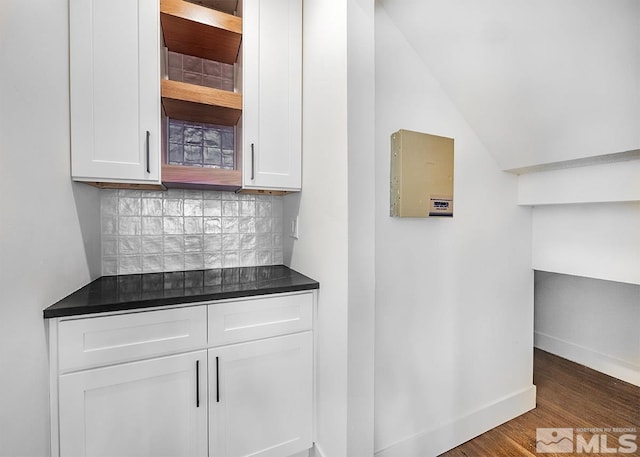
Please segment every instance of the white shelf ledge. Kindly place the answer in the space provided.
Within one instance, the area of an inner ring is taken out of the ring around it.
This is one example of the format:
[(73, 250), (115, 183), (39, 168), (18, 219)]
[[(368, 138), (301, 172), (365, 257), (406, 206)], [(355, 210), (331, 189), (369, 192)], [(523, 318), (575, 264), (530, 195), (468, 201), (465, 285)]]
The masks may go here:
[(517, 169), (509, 171), (518, 173), (518, 204), (528, 206), (562, 204), (621, 202), (640, 201), (640, 149), (626, 152), (560, 162)]

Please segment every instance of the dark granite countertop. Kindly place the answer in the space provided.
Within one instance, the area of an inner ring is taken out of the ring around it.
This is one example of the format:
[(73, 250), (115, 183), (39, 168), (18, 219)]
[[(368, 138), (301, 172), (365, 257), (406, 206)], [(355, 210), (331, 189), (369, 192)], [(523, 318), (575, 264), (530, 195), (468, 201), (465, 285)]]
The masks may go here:
[(49, 318), (106, 312), (129, 310), (170, 305), (193, 303), (289, 292), (318, 289), (319, 283), (283, 265), (271, 266), (247, 267), (139, 274), (112, 276), (104, 276), (97, 279), (44, 310), (44, 318)]

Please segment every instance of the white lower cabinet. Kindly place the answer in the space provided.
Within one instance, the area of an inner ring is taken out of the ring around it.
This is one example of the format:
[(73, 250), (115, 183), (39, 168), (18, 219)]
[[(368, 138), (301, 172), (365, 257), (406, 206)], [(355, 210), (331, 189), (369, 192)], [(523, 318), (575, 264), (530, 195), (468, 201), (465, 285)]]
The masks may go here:
[(52, 457), (241, 457), (285, 457), (305, 451), (313, 446), (313, 337), (311, 320), (314, 292), (285, 294), (176, 308), (117, 313), (110, 315), (50, 319)]
[(246, 456), (265, 457), (288, 456), (312, 447), (312, 387), (313, 383), (312, 348), (312, 332), (305, 332), (208, 350), (210, 373), (209, 378), (210, 444), (209, 457), (235, 457)]
[(82, 371), (60, 376), (59, 383), (60, 456), (123, 457), (147, 457), (174, 456), (205, 457), (207, 453), (207, 363), (206, 350)]

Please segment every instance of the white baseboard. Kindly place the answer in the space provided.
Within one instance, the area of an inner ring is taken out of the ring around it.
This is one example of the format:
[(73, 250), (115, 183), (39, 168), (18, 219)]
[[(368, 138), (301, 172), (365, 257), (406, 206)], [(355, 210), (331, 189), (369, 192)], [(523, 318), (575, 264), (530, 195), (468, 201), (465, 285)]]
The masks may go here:
[(431, 430), (427, 430), (392, 445), (375, 453), (375, 457), (435, 457), (499, 425), (535, 408), (536, 402), (536, 387), (532, 385), (531, 387), (502, 398), (495, 402), (467, 414), (448, 424)]
[(539, 332), (534, 332), (534, 345), (535, 347), (583, 365), (608, 375), (640, 387), (640, 367), (608, 355), (600, 353), (592, 349), (546, 334)]

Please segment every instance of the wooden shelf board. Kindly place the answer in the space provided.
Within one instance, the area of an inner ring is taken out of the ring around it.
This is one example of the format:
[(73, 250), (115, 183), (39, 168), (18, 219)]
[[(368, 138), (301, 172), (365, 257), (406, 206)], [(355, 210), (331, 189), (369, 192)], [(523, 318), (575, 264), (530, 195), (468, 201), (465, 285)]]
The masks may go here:
[(213, 189), (229, 191), (237, 191), (241, 186), (242, 179), (240, 170), (233, 170), (214, 168), (162, 164), (162, 183), (167, 187), (174, 187), (204, 189)]
[(242, 37), (242, 18), (182, 0), (161, 0), (160, 7), (162, 28), (166, 45), (171, 51), (217, 61), (229, 64), (236, 63)]
[(242, 188), (237, 193), (241, 194), (264, 195), (271, 195), (280, 196), (287, 195), (293, 193), (293, 191), (266, 190), (264, 189), (246, 189)]
[(242, 95), (236, 93), (180, 82), (168, 80), (162, 80), (161, 90), (163, 106), (168, 117), (181, 120), (231, 126), (236, 125), (242, 114)]
[(146, 190), (150, 190), (161, 191), (166, 189), (163, 185), (157, 184), (148, 184), (130, 183), (108, 182), (82, 181), (79, 181), (88, 185), (102, 189), (125, 189)]

